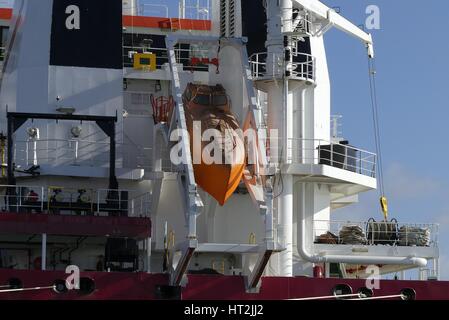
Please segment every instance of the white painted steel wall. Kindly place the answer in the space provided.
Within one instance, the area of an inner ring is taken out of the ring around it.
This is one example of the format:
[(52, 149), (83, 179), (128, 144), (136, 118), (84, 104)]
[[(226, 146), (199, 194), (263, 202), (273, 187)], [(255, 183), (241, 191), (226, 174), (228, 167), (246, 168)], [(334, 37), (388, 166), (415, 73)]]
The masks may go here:
[[(118, 116), (118, 122), (122, 122), (123, 102), (123, 74), (122, 70), (74, 67), (49, 66), (53, 0), (31, 1), (21, 0), (15, 2), (13, 17), (10, 30), (10, 40), (15, 40), (9, 43), (9, 57), (3, 77), (0, 95), (0, 111), (1, 127), (6, 129), (6, 109), (11, 112), (52, 113), (57, 113), (56, 109), (63, 107), (74, 107), (77, 114), (89, 115)], [(81, 123), (75, 122), (37, 121), (33, 124), (27, 123), (17, 132), (16, 140), (24, 141), (28, 139), (26, 128), (32, 126), (40, 128), (40, 139), (44, 140), (53, 139), (67, 139), (71, 138), (70, 128)], [(84, 123), (81, 139), (87, 137), (91, 140), (104, 140), (104, 135), (95, 123)], [(107, 151), (99, 153), (97, 148), (91, 147), (92, 156), (107, 158)], [(122, 143), (121, 136), (117, 135), (117, 142)], [(101, 48), (92, 48), (92, 50), (101, 50)], [(16, 23), (19, 16), (21, 23)]]

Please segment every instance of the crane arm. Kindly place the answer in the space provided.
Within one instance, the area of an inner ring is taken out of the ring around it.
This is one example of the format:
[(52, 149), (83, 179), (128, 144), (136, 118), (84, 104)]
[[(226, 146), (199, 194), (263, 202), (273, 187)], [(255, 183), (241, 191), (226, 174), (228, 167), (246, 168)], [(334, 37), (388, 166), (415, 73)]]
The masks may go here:
[(311, 13), (317, 17), (318, 19), (327, 21), (330, 25), (335, 27), (340, 30), (362, 41), (366, 45), (368, 52), (369, 58), (374, 58), (374, 49), (372, 35), (364, 31), (342, 16), (337, 13), (334, 9), (328, 7), (324, 4), (319, 1), (315, 0), (293, 0), (293, 2), (300, 7)]

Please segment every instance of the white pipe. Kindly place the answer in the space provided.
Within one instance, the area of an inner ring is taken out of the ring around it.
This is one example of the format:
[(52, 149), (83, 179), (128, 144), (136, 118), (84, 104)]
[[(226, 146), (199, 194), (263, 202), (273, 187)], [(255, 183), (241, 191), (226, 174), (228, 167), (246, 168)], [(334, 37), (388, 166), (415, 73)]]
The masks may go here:
[(146, 242), (147, 260), (147, 273), (151, 273), (151, 257), (152, 253), (151, 242), (151, 237), (149, 237)]
[(435, 265), (435, 271), (437, 279), (438, 280), (440, 280), (440, 259), (436, 258), (434, 261)]
[(291, 32), (293, 31), (292, 26), (293, 20), (292, 22), (293, 8), (292, 0), (280, 0), (280, 8), (281, 12), (280, 13), (282, 18), (281, 23), (281, 27), (283, 32)]
[(185, 0), (181, 0), (179, 4), (179, 15), (181, 19), (185, 19), (186, 15), (186, 5)]
[(301, 88), (301, 112), (300, 116), (301, 116), (300, 122), (301, 124), (300, 139), (301, 139), (299, 147), (301, 148), (300, 152), (301, 162), (303, 164), (305, 164), (306, 155), (305, 151), (306, 145), (305, 146), (306, 136), (306, 127), (305, 129), (306, 123), (306, 118), (305, 120), (306, 113), (306, 109), (305, 111), (306, 105), (306, 88)]
[(405, 295), (401, 294), (397, 295), (391, 295), (375, 297), (368, 297), (352, 299), (348, 299), (349, 301), (353, 301), (370, 300), (380, 300), (387, 299), (400, 298), (403, 300), (407, 299), (407, 297)]
[(329, 263), (325, 263), (325, 277), (326, 279), (330, 278), (330, 265)]
[[(283, 238), (284, 249), (280, 254), (280, 276), (290, 277), (293, 276), (293, 179), (291, 175), (287, 174), (283, 174), (282, 179), (282, 193), (280, 197), (280, 219)], [(290, 153), (291, 149), (290, 145), (293, 131), (292, 128), (292, 102), (290, 98), (289, 91), (288, 80), (284, 78), (283, 85), (282, 101), (283, 117), (278, 125), (279, 129), (283, 130), (283, 141), (282, 145), (283, 149), (283, 159), (281, 159), (282, 163), (288, 163), (291, 157)]]
[(33, 139), (33, 165), (37, 166), (36, 165), (38, 164), (37, 159), (37, 140), (35, 139)]
[(305, 189), (306, 183), (304, 183), (301, 192), (301, 205), (302, 207), (299, 214), (298, 225), (297, 240), (298, 254), (305, 260), (314, 263), (338, 263), (359, 264), (366, 265), (375, 264), (398, 265), (408, 265), (420, 267), (425, 267), (428, 259), (410, 256), (406, 257), (402, 256), (395, 257), (387, 256), (363, 256), (341, 255), (319, 255), (310, 253), (306, 247), (307, 233), (306, 229), (305, 196)]
[(41, 261), (41, 270), (44, 271), (46, 270), (46, 264), (47, 246), (47, 234), (45, 233), (43, 234), (42, 235), (42, 244)]
[(283, 182), (283, 191), (280, 197), (281, 210), (280, 211), (280, 219), (282, 231), (283, 239), (282, 241), (284, 245), (285, 250), (279, 253), (280, 265), (280, 275), (282, 276), (289, 277), (293, 276), (293, 189), (292, 176), (287, 174), (282, 176)]
[(49, 286), (45, 287), (40, 287), (26, 288), (12, 289), (0, 290), (0, 293), (7, 293), (16, 292), (31, 291), (44, 290), (55, 289), (55, 286)]
[(318, 300), (337, 299), (354, 297), (361, 298), (362, 298), (362, 294), (361, 293), (357, 293), (355, 294), (351, 294), (335, 295), (325, 296), (309, 297), (305, 298), (287, 299), (290, 301), (301, 301)]
[(79, 141), (77, 140), (75, 140), (75, 164), (77, 164), (78, 160), (79, 145)]

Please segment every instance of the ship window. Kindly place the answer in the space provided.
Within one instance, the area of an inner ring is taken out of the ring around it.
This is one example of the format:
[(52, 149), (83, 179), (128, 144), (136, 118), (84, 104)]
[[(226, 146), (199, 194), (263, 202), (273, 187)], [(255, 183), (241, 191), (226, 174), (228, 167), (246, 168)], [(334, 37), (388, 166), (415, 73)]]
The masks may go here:
[(213, 98), (213, 105), (216, 106), (223, 106), (227, 104), (227, 99), (226, 95), (214, 95)]
[(194, 103), (197, 104), (201, 105), (208, 106), (211, 104), (210, 101), (210, 95), (208, 95), (198, 94), (198, 96), (197, 94), (193, 100)]

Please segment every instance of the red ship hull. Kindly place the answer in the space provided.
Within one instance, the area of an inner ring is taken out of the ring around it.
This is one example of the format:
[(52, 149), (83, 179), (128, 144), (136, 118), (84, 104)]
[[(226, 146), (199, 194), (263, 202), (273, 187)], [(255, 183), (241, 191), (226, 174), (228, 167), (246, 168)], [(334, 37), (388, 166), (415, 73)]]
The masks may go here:
[[(259, 293), (247, 293), (245, 289), (244, 278), (239, 276), (201, 275), (190, 275), (188, 284), (182, 291), (182, 300), (280, 300), (324, 296), (332, 295), (332, 289), (339, 284), (347, 284), (356, 292), (365, 286), (365, 280), (331, 279), (324, 279), (301, 277), (290, 278), (276, 277), (262, 277), (262, 285)], [(81, 276), (91, 278), (95, 283), (95, 291), (87, 296), (75, 291), (59, 294), (51, 290), (43, 290), (0, 293), (0, 300), (153, 300), (157, 299), (155, 287), (168, 284), (168, 276), (163, 274), (129, 273), (83, 272)], [(403, 289), (411, 288), (416, 291), (416, 300), (449, 300), (449, 281), (410, 281), (382, 280), (379, 290), (374, 289), (374, 296), (398, 295)], [(54, 271), (25, 271), (0, 269), (0, 284), (8, 283), (9, 279), (16, 278), (21, 280), (25, 288), (52, 285), (55, 280), (64, 279), (67, 275), (62, 272)]]

